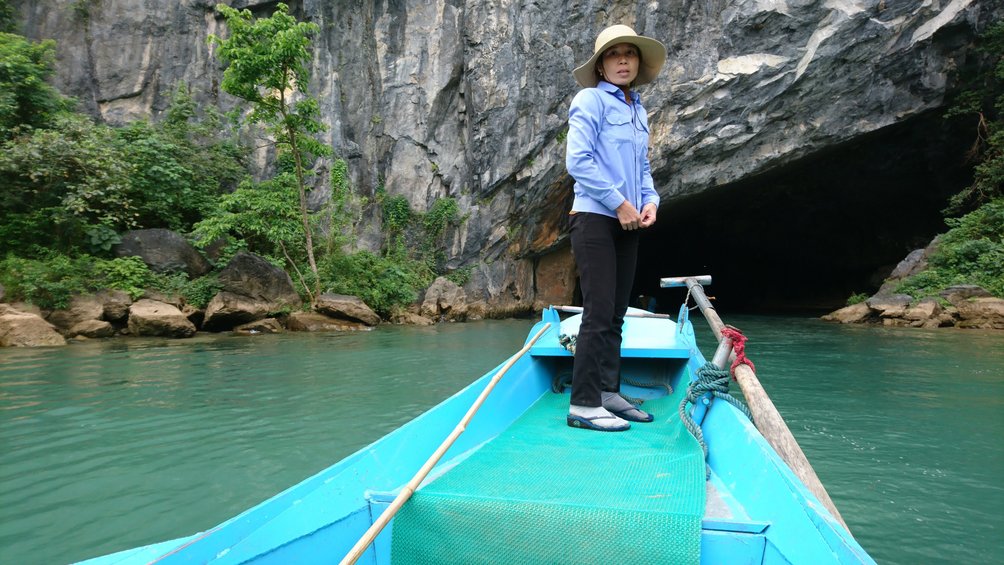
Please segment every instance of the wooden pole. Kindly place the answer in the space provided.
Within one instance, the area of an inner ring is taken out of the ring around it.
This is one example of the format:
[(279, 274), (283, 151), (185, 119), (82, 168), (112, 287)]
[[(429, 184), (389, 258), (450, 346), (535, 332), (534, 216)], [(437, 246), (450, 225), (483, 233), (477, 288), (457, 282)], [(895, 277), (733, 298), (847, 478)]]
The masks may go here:
[(470, 421), (503, 375), (533, 346), (536, 341), (550, 329), (551, 324), (547, 322), (526, 344), (523, 348), (509, 359), (506, 363), (493, 377), (455, 428), (425, 463), (415, 476), (405, 485), (389, 506), (370, 527), (342, 560), (339, 565), (351, 565), (355, 563), (391, 519), (418, 488), (425, 478), (455, 441), (465, 430)]
[[(753, 369), (747, 364), (741, 364), (736, 367), (734, 374), (759, 431), (796, 475), (830, 512), (845, 529), (849, 529), (785, 422), (759, 381)], [(725, 325), (706, 296), (701, 285), (696, 279), (688, 278), (686, 282), (691, 296), (693, 296), (720, 343), (719, 350), (721, 352), (723, 342), (728, 342), (731, 350), (731, 340), (723, 338), (722, 331)], [(713, 362), (724, 370), (729, 364), (728, 357), (723, 361), (717, 353)]]

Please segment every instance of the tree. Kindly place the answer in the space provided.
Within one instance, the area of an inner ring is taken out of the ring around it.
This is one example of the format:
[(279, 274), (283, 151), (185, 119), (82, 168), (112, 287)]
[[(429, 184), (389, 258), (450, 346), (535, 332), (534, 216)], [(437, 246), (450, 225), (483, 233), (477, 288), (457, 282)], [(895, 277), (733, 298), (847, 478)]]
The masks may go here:
[(250, 103), (253, 109), (247, 119), (248, 124), (262, 124), (274, 138), (280, 152), (287, 151), (292, 158), (299, 202), (299, 209), (308, 264), (313, 273), (315, 295), (319, 290), (318, 268), (314, 255), (311, 223), (307, 206), (306, 161), (311, 157), (331, 154), (329, 149), (313, 137), (325, 129), (319, 120), (318, 101), (306, 92), (310, 77), (307, 66), (311, 59), (309, 37), (318, 31), (317, 24), (301, 22), (289, 15), (287, 5), (279, 3), (271, 17), (255, 19), (248, 9), (239, 11), (222, 4), (217, 5), (217, 10), (225, 17), (230, 35), (226, 40), (212, 35), (209, 42), (219, 47), (218, 56), (228, 64), (221, 87), (226, 92)]
[(9, 139), (15, 135), (15, 127), (26, 126), (36, 128), (49, 126), (58, 114), (67, 110), (72, 106), (72, 101), (64, 97), (54, 88), (46, 82), (54, 72), (55, 42), (49, 40), (34, 44), (20, 35), (0, 32), (0, 77), (0, 141)]

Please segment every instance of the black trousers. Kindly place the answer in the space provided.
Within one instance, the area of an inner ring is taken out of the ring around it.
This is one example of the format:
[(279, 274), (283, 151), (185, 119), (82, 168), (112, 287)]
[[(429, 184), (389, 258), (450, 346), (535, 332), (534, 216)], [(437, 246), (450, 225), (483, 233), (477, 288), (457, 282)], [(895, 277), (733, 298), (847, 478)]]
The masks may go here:
[(637, 260), (638, 231), (625, 231), (617, 219), (600, 214), (579, 212), (571, 216), (571, 239), (573, 254), (578, 268), (583, 304), (583, 314), (576, 342), (573, 370), (571, 404), (594, 407), (601, 406), (601, 392), (618, 392), (620, 388), (620, 354), (623, 320), (630, 300)]

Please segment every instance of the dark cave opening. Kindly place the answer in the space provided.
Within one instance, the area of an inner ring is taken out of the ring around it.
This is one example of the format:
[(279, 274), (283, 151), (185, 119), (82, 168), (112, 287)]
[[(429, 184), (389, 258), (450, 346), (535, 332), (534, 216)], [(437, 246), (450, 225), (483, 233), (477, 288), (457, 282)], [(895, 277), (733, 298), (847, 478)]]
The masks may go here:
[(642, 235), (634, 294), (655, 297), (658, 311), (675, 314), (686, 295), (686, 289), (660, 289), (661, 277), (711, 274), (714, 282), (706, 290), (723, 313), (820, 313), (842, 307), (853, 293), (874, 293), (895, 266), (912, 250), (927, 245), (934, 236), (946, 230), (942, 212), (950, 197), (972, 181), (972, 166), (965, 156), (974, 139), (975, 129), (971, 120), (945, 120), (938, 110), (886, 128), (757, 177), (710, 189), (695, 196), (663, 201), (657, 224)]

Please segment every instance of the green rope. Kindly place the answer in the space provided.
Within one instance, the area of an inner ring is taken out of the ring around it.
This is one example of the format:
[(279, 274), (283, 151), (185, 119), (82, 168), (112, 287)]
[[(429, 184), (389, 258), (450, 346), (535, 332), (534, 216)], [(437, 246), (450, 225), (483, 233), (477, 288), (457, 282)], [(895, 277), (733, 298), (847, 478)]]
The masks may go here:
[[(742, 412), (752, 422), (753, 417), (746, 406), (728, 392), (730, 375), (728, 370), (720, 369), (712, 363), (708, 362), (696, 372), (697, 379), (688, 386), (687, 393), (679, 406), (680, 417), (685, 426), (700, 444), (707, 462), (708, 450), (700, 426), (696, 424), (687, 407), (688, 403), (692, 405), (696, 404), (701, 397), (708, 393), (731, 404)], [(710, 467), (707, 465), (707, 478), (710, 478)]]

